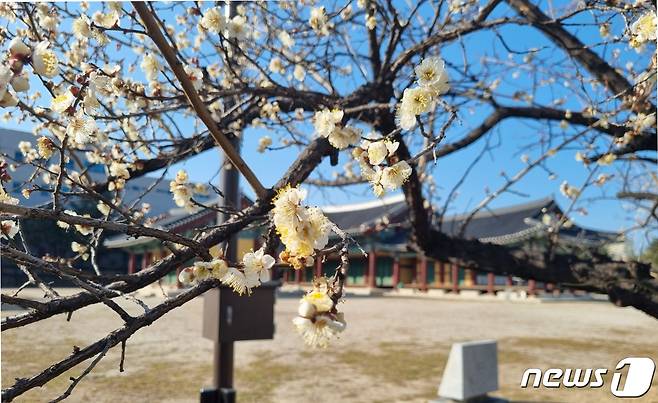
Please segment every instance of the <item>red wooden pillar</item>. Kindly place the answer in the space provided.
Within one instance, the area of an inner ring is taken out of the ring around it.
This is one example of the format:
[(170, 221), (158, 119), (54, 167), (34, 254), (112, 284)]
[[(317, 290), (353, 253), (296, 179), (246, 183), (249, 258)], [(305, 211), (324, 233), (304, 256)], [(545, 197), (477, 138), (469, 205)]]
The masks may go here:
[(490, 273), (487, 273), (487, 293), (491, 294), (495, 294), (494, 287), (494, 283), (495, 277), (494, 273)]
[(444, 286), (445, 282), (445, 263), (441, 262), (437, 262), (437, 263), (439, 266), (439, 282), (441, 286)]
[(150, 264), (150, 253), (148, 252), (144, 252), (142, 262), (142, 270), (146, 269)]
[(459, 293), (459, 276), (458, 272), (459, 268), (456, 264), (452, 264), (451, 266), (452, 286), (452, 292), (457, 293)]
[(477, 285), (477, 273), (475, 270), (471, 269), (472, 270), (469, 270), (470, 281), (473, 287)]
[(288, 283), (289, 279), (289, 275), (290, 271), (289, 269), (284, 269), (283, 271), (283, 275), (282, 275), (284, 283)]
[(419, 282), (420, 286), (419, 287), (421, 290), (426, 291), (428, 287), (427, 286), (427, 258), (424, 256), (422, 256), (419, 262), (419, 268), (418, 272)]
[(298, 284), (302, 283), (301, 282), (301, 273), (303, 269), (297, 269), (299, 270), (295, 270), (295, 282)]
[(508, 287), (512, 287), (513, 285), (513, 281), (512, 276), (507, 276), (506, 281), (506, 286)]
[(131, 274), (135, 273), (136, 263), (136, 257), (134, 253), (130, 253), (129, 255), (128, 264), (128, 274)]
[(315, 261), (315, 277), (318, 278), (322, 276), (322, 260), (321, 258), (317, 258)]
[(394, 288), (398, 288), (397, 287), (399, 283), (400, 268), (399, 261), (399, 257), (395, 255), (393, 262), (393, 267), (392, 284)]
[(530, 279), (529, 281), (528, 279), (528, 294), (531, 295), (535, 295), (536, 293), (536, 282), (534, 279)]
[(376, 253), (373, 249), (368, 255), (368, 271), (366, 279), (366, 285), (373, 288), (376, 287)]

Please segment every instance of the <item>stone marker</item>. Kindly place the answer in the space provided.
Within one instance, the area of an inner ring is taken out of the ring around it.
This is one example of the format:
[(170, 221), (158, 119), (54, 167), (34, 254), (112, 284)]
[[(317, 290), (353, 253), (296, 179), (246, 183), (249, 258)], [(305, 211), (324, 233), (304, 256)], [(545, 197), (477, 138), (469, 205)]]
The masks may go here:
[(453, 343), (438, 391), (439, 399), (432, 402), (504, 402), (504, 400), (488, 397), (487, 393), (496, 391), (498, 387), (497, 342), (493, 340)]

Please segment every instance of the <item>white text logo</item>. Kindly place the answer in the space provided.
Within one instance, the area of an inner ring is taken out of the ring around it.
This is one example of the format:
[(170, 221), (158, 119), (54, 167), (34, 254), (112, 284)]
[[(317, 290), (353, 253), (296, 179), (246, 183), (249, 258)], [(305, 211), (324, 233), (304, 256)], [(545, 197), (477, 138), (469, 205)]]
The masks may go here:
[[(527, 388), (531, 378), (534, 376), (531, 384), (533, 388), (537, 388), (541, 385), (547, 388), (558, 388), (562, 386), (569, 388), (601, 388), (604, 384), (603, 376), (609, 371), (603, 368), (593, 369), (568, 369), (553, 368), (543, 371), (537, 368), (530, 368), (525, 371), (520, 384), (521, 388)], [(645, 357), (629, 357), (620, 361), (615, 367), (610, 388), (612, 394), (617, 397), (640, 397), (647, 393), (651, 385), (656, 366), (652, 359)], [(624, 367), (628, 367), (625, 377), (621, 371)]]

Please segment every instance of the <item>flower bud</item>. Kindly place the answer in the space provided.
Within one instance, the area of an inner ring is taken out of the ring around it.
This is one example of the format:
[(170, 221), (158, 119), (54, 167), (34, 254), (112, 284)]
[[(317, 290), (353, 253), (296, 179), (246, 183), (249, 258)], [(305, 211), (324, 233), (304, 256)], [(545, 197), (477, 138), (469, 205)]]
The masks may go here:
[(13, 89), (17, 92), (23, 92), (29, 90), (30, 86), (29, 81), (27, 74), (23, 72), (23, 73), (15, 75), (10, 82), (11, 85)]
[(301, 317), (310, 319), (314, 316), (317, 310), (315, 306), (311, 303), (307, 301), (303, 300), (300, 303), (298, 310), (298, 315)]
[(18, 100), (10, 91), (6, 91), (4, 95), (0, 101), (0, 107), (13, 107), (17, 105), (18, 104)]
[(194, 280), (194, 276), (193, 269), (189, 267), (184, 269), (179, 273), (179, 279), (178, 277), (179, 282), (183, 284), (184, 285), (189, 285)]
[(8, 63), (9, 61), (9, 67), (12, 71), (16, 73), (20, 73), (23, 69), (24, 63), (22, 59), (13, 58), (9, 58)]
[(15, 37), (10, 43), (9, 48), (11, 55), (18, 58), (23, 58), (29, 56), (31, 53), (31, 49), (24, 43), (22, 41), (19, 37)]
[(336, 331), (340, 332), (344, 331), (346, 327), (346, 323), (341, 321), (335, 320), (327, 320), (327, 325), (332, 329)]

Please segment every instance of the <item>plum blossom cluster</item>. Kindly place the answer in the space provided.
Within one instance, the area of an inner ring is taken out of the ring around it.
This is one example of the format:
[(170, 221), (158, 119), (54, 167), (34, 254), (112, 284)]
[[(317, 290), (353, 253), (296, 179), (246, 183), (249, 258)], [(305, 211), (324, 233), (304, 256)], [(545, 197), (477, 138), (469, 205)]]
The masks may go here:
[(250, 295), (253, 288), (258, 287), (261, 283), (269, 281), (271, 277), (270, 270), (275, 263), (275, 259), (271, 255), (265, 254), (264, 247), (254, 252), (252, 251), (244, 254), (241, 264), (236, 267), (230, 267), (228, 262), (221, 257), (208, 261), (195, 262), (193, 267), (189, 267), (182, 270), (179, 275), (179, 280), (182, 284), (187, 285), (193, 284), (211, 278), (215, 278), (231, 288), (237, 293), (241, 295), (245, 294)]
[(242, 15), (237, 15), (231, 18), (226, 17), (220, 8), (215, 7), (206, 10), (200, 22), (201, 27), (202, 27), (208, 31), (224, 35), (228, 39), (234, 38), (240, 40), (247, 39), (249, 31), (248, 31), (246, 18)]
[(326, 348), (331, 340), (336, 337), (346, 329), (346, 323), (343, 313), (337, 311), (335, 302), (330, 295), (331, 289), (329, 286), (329, 281), (324, 277), (315, 280), (313, 289), (302, 297), (298, 309), (298, 315), (293, 319), (293, 323), (307, 345), (313, 347)]
[(29, 90), (30, 86), (28, 73), (24, 69), (25, 64), (31, 64), (34, 73), (46, 78), (53, 78), (59, 73), (59, 62), (55, 53), (49, 49), (50, 42), (44, 40), (33, 47), (26, 45), (20, 38), (16, 37), (9, 44), (9, 53), (7, 63), (0, 66), (0, 107), (12, 107), (18, 105), (18, 99), (14, 93), (25, 92)]
[(580, 195), (580, 191), (577, 187), (570, 185), (567, 181), (563, 181), (560, 186), (560, 192), (566, 197), (570, 199), (575, 199)]
[(404, 130), (410, 130), (414, 128), (416, 123), (416, 117), (431, 110), (440, 95), (446, 92), (449, 88), (448, 75), (445, 69), (445, 63), (440, 57), (428, 57), (423, 60), (420, 65), (415, 67), (416, 82), (418, 85), (413, 88), (408, 88), (404, 90), (402, 99), (397, 108), (396, 118), (399, 127)]
[(315, 33), (321, 36), (325, 36), (329, 35), (331, 27), (332, 29), (334, 25), (330, 22), (324, 6), (320, 7), (315, 7), (311, 9), (309, 20), (309, 24)]
[(324, 110), (315, 113), (313, 122), (316, 133), (322, 137), (326, 137), (332, 146), (340, 150), (344, 149), (357, 143), (360, 139), (361, 135), (361, 131), (356, 128), (342, 125), (342, 120), (345, 113), (341, 110), (335, 109), (333, 110)]
[[(84, 236), (87, 236), (93, 233), (93, 227), (87, 225), (81, 224), (74, 224), (74, 227), (77, 232)], [(90, 214), (85, 214), (81, 216), (74, 211), (70, 210), (63, 210), (67, 215), (86, 218), (91, 218)], [(57, 226), (65, 230), (69, 229), (71, 225), (63, 221), (57, 221)]]
[(372, 186), (374, 194), (378, 197), (383, 196), (387, 190), (392, 191), (401, 187), (407, 180), (411, 174), (412, 169), (406, 161), (399, 161), (390, 166), (381, 166), (389, 158), (393, 158), (400, 143), (385, 139), (378, 139), (370, 138), (361, 142), (361, 145), (353, 150), (353, 157), (359, 164), (361, 170), (362, 176), (370, 182)]
[(615, 139), (615, 143), (620, 146), (627, 145), (637, 136), (641, 135), (644, 131), (655, 127), (656, 121), (656, 113), (646, 114), (641, 112), (630, 117), (626, 125), (629, 130), (622, 136)]
[(274, 225), (286, 249), (279, 256), (282, 261), (290, 265), (296, 270), (312, 266), (314, 262), (315, 251), (323, 248), (327, 245), (329, 235), (334, 225), (331, 221), (327, 219), (318, 207), (309, 207), (301, 204), (306, 197), (306, 191), (297, 187), (287, 186), (279, 191), (273, 202), (274, 206), (272, 211)]
[(192, 198), (195, 193), (199, 194), (203, 194), (207, 192), (206, 188), (201, 184), (194, 185), (189, 182), (189, 178), (187, 172), (183, 170), (179, 170), (174, 180), (170, 182), (170, 190), (173, 195), (173, 199), (176, 205), (190, 211), (194, 210), (195, 206), (192, 200)]
[(654, 11), (649, 11), (637, 19), (630, 27), (630, 40), (629, 42), (630, 46), (636, 49), (641, 49), (646, 42), (656, 42), (656, 32), (658, 28), (658, 18)]

